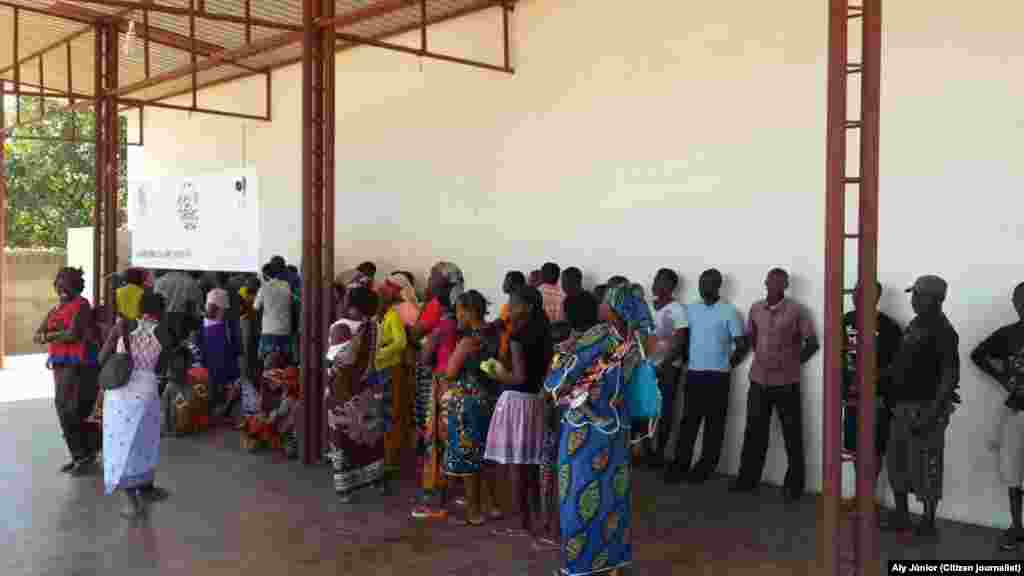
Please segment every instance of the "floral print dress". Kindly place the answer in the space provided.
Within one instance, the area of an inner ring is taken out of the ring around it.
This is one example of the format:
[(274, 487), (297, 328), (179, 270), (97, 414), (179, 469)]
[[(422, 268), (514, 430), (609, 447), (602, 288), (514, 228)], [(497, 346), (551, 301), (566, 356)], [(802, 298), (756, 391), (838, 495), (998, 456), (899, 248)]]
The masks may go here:
[[(118, 489), (137, 488), (151, 483), (159, 460), (161, 406), (155, 369), (162, 349), (160, 343), (155, 334), (156, 322), (143, 318), (127, 337), (133, 361), (133, 369), (128, 383), (120, 388), (105, 391), (103, 426), (103, 457), (105, 490), (108, 495)], [(118, 344), (117, 351), (121, 353), (125, 352), (123, 338)]]
[(479, 473), (482, 466), (488, 431), (496, 400), (494, 392), (497, 387), (493, 380), (480, 369), (482, 363), (495, 356), (496, 350), (489, 346), (482, 331), (473, 331), (463, 337), (478, 339), (482, 346), (477, 352), (467, 357), (457, 381), (452, 383), (441, 399), (441, 438), (446, 447), (443, 468), (444, 473), (450, 476), (469, 476)]

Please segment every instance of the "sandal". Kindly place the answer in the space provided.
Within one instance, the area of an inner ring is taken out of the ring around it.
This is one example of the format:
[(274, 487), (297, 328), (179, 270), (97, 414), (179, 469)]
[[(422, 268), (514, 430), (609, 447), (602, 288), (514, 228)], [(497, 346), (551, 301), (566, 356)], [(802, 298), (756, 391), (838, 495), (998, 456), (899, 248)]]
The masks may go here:
[(448, 514), (447, 510), (439, 509), (432, 509), (426, 506), (417, 506), (411, 513), (411, 517), (418, 519), (440, 519), (442, 520), (447, 518)]
[(499, 537), (509, 537), (520, 538), (529, 537), (532, 535), (527, 531), (522, 529), (510, 528), (497, 528), (492, 531), (492, 535)]
[(557, 551), (561, 549), (560, 544), (552, 539), (547, 537), (543, 537), (533, 541), (533, 549), (538, 552), (553, 551)]

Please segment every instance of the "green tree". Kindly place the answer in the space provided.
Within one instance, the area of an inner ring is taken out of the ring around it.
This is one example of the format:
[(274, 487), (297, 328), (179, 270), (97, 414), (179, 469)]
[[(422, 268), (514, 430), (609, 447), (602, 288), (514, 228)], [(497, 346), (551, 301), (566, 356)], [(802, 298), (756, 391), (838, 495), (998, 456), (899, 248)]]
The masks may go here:
[[(41, 122), (15, 130), (13, 137), (4, 142), (8, 193), (8, 220), (7, 241), (9, 247), (62, 248), (66, 246), (68, 228), (92, 226), (96, 187), (95, 170), (95, 116), (90, 111), (72, 114), (52, 113)], [(126, 197), (126, 147), (125, 124), (122, 118), (120, 166), (120, 191), (121, 223)], [(21, 105), (22, 120), (39, 116), (40, 102), (23, 97)], [(48, 112), (59, 108), (64, 104), (50, 101), (45, 104)], [(13, 101), (6, 103), (7, 118), (14, 116)], [(68, 142), (42, 139), (73, 139), (80, 142)]]

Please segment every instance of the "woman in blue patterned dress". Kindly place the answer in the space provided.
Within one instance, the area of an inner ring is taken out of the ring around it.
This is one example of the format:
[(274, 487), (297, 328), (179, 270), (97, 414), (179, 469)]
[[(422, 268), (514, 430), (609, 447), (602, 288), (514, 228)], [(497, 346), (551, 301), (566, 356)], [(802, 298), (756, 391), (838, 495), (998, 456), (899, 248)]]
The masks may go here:
[(625, 397), (633, 370), (642, 358), (640, 345), (647, 346), (653, 326), (649, 308), (642, 296), (629, 285), (610, 287), (600, 310), (601, 323), (578, 337), (566, 352), (556, 355), (545, 387), (566, 409), (562, 425), (558, 463), (558, 494), (562, 565), (558, 573), (564, 576), (583, 576), (616, 572), (631, 563), (631, 500), (630, 417), (626, 410)]
[(442, 439), (446, 445), (443, 472), (450, 477), (459, 477), (464, 480), (467, 498), (466, 521), (455, 520), (455, 524), (478, 526), (485, 522), (485, 513), (494, 515), (497, 502), (494, 479), (481, 471), (488, 431), (495, 404), (497, 383), (483, 369), (483, 364), (496, 356), (498, 341), (485, 335), (486, 299), (474, 289), (459, 296), (456, 303), (456, 316), (462, 335), (448, 362), (446, 378), (448, 382), (447, 390), (441, 398)]

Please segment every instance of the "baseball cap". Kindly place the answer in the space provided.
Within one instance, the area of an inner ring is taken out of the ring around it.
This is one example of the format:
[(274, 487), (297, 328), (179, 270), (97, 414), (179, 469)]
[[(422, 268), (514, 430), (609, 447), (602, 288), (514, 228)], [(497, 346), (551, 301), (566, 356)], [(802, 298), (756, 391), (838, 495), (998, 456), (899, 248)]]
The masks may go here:
[(935, 275), (926, 275), (917, 278), (913, 285), (905, 291), (908, 293), (915, 292), (919, 294), (929, 295), (944, 299), (946, 296), (948, 286), (946, 281), (940, 277)]

